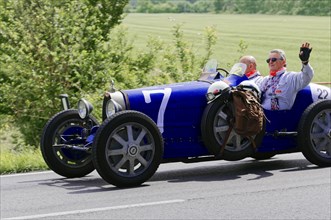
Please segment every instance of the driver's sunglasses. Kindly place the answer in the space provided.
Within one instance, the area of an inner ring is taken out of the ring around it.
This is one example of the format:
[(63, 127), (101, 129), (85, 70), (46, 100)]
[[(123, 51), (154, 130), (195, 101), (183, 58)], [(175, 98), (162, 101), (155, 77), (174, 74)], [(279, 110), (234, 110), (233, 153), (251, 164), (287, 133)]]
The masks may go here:
[(270, 63), (270, 60), (272, 62), (276, 62), (278, 60), (284, 60), (281, 58), (269, 58), (265, 61), (268, 63)]

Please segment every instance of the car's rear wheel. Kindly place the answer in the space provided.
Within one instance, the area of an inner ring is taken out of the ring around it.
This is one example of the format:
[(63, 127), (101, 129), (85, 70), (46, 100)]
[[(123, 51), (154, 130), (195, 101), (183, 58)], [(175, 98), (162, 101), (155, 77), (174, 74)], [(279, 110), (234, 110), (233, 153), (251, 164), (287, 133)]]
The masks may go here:
[(97, 171), (105, 181), (118, 187), (132, 187), (140, 185), (151, 177), (156, 171), (161, 161), (163, 154), (163, 140), (160, 132), (155, 123), (146, 115), (136, 111), (122, 111), (113, 115), (105, 120), (97, 132), (93, 145), (93, 161)]
[(48, 167), (59, 175), (70, 178), (78, 177), (82, 177), (90, 173), (94, 170), (91, 154), (88, 150), (83, 147), (87, 144), (85, 139), (82, 135), (85, 131), (90, 130), (92, 126), (97, 125), (97, 120), (91, 116), (84, 120), (79, 117), (77, 110), (70, 109), (60, 112), (50, 119), (45, 126), (42, 133), (40, 146), (42, 155)]
[(257, 160), (265, 160), (270, 159), (276, 155), (276, 153), (268, 152), (257, 152), (255, 153), (254, 153), (251, 157)]
[(302, 115), (299, 125), (298, 130), (298, 141), (303, 153), (307, 160), (316, 165), (323, 167), (327, 166), (331, 166), (331, 100), (321, 100), (323, 101), (316, 102), (312, 104), (306, 109)]
[[(201, 123), (201, 127), (202, 137), (205, 145), (210, 153), (215, 155), (219, 155), (221, 151), (221, 147), (226, 140), (227, 133), (229, 129), (230, 125), (230, 121), (232, 116), (232, 107), (230, 103), (225, 104), (225, 103), (218, 99), (208, 105), (204, 111)], [(239, 135), (232, 129), (225, 146), (223, 151), (222, 158), (230, 161), (239, 160), (252, 155), (254, 153), (254, 149), (249, 138), (245, 137)], [(264, 132), (264, 128), (258, 135), (252, 137), (255, 142), (256, 146), (259, 146), (263, 137)]]

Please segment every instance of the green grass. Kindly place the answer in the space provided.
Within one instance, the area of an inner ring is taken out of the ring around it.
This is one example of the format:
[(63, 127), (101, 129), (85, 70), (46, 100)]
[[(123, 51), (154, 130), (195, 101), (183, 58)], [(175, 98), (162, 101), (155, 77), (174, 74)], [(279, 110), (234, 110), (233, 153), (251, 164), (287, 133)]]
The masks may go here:
[(11, 123), (10, 117), (1, 117), (0, 120), (0, 174), (19, 173), (32, 171), (39, 170), (44, 170), (48, 169), (48, 168), (42, 157), (40, 150), (35, 148), (31, 146), (26, 146), (22, 143), (22, 139), (19, 131), (12, 126), (11, 127)]
[(241, 39), (249, 46), (244, 54), (249, 54), (256, 57), (258, 64), (258, 68), (264, 76), (268, 74), (268, 67), (265, 61), (270, 50), (276, 48), (282, 49), (286, 52), (287, 58), (287, 69), (293, 71), (298, 71), (302, 68), (298, 55), (300, 44), (306, 41), (310, 42), (313, 49), (311, 56), (310, 62), (316, 72), (312, 82), (326, 81), (331, 82), (331, 49), (330, 40), (331, 36), (330, 25), (330, 17), (298, 16), (262, 15), (239, 15), (193, 14), (128, 14), (123, 22), (128, 28), (129, 35), (134, 38), (135, 46), (143, 49), (149, 36), (158, 37), (171, 45), (172, 38), (171, 33), (172, 27), (176, 24), (182, 24), (182, 29), (187, 40), (195, 44), (197, 51), (203, 47), (202, 42), (204, 28), (208, 26), (214, 26), (218, 34), (218, 39), (213, 57), (219, 61), (221, 67), (227, 67), (227, 64), (232, 64), (242, 55), (238, 51)]
[(31, 149), (27, 148), (21, 151), (5, 150), (1, 150), (0, 159), (0, 174), (19, 173), (40, 170), (47, 170), (48, 168), (43, 159), (39, 149)]

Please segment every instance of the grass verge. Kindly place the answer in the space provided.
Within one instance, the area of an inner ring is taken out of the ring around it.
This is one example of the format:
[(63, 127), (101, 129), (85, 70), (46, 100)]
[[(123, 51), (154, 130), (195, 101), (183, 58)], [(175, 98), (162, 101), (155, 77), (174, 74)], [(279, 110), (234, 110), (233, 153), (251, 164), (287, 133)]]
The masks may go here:
[(48, 168), (43, 159), (41, 153), (39, 149), (30, 149), (26, 147), (25, 149), (19, 151), (11, 150), (7, 149), (1, 150), (0, 159), (0, 174), (20, 173), (34, 171), (47, 170)]
[(28, 146), (23, 144), (21, 135), (17, 128), (14, 127), (10, 116), (0, 115), (0, 175), (6, 174), (27, 172), (41, 170), (47, 170), (48, 168), (41, 155), (40, 149), (33, 146)]

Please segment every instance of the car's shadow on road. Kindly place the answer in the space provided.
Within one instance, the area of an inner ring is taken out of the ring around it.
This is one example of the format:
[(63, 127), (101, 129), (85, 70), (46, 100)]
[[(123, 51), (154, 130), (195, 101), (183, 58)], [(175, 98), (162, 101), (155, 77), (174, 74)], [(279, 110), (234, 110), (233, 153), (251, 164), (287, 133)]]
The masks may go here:
[(68, 190), (69, 192), (74, 194), (79, 193), (90, 193), (108, 190), (116, 190), (119, 188), (113, 187), (112, 187), (99, 176), (97, 175), (87, 175), (87, 176), (79, 178), (68, 178), (62, 177), (58, 178), (54, 178), (46, 180), (38, 181), (39, 186), (40, 185), (46, 185), (52, 187), (57, 187)]
[(209, 166), (205, 166), (201, 162), (201, 167), (197, 167), (189, 169), (177, 171), (175, 170), (171, 171), (159, 172), (152, 177), (150, 181), (163, 181), (174, 182), (197, 181), (224, 181), (237, 179), (241, 178), (246, 175), (252, 174), (253, 178), (248, 178), (247, 181), (258, 180), (262, 178), (266, 178), (274, 175), (274, 172), (288, 172), (301, 171), (310, 169), (314, 169), (318, 168), (310, 163), (305, 159), (300, 159), (288, 161), (289, 160), (285, 161), (277, 159), (273, 159), (258, 161), (253, 159), (249, 160), (234, 162), (230, 162), (226, 164), (222, 163), (223, 164)]
[[(204, 181), (208, 182), (213, 181), (225, 181), (238, 179), (251, 174), (252, 178), (248, 178), (247, 181), (256, 181), (260, 179), (269, 177), (274, 175), (275, 172), (295, 172), (313, 169), (318, 169), (318, 167), (309, 163), (306, 159), (286, 160), (274, 158), (267, 160), (257, 161), (253, 159), (246, 159), (242, 161), (233, 162), (215, 161), (211, 163), (200, 162), (194, 164), (194, 167), (181, 166), (181, 163), (171, 164), (176, 168), (169, 170), (170, 169), (164, 170), (160, 169), (154, 174), (152, 178), (139, 187), (148, 187), (152, 182), (159, 181), (166, 181), (169, 183), (188, 182), (195, 181)], [(89, 175), (85, 177), (69, 179), (70, 178), (63, 178), (51, 179), (40, 182), (38, 184), (54, 187), (60, 187), (69, 190), (69, 194), (92, 193), (109, 191), (124, 190), (113, 186), (104, 181), (99, 175)], [(165, 163), (160, 166), (167, 166)]]

